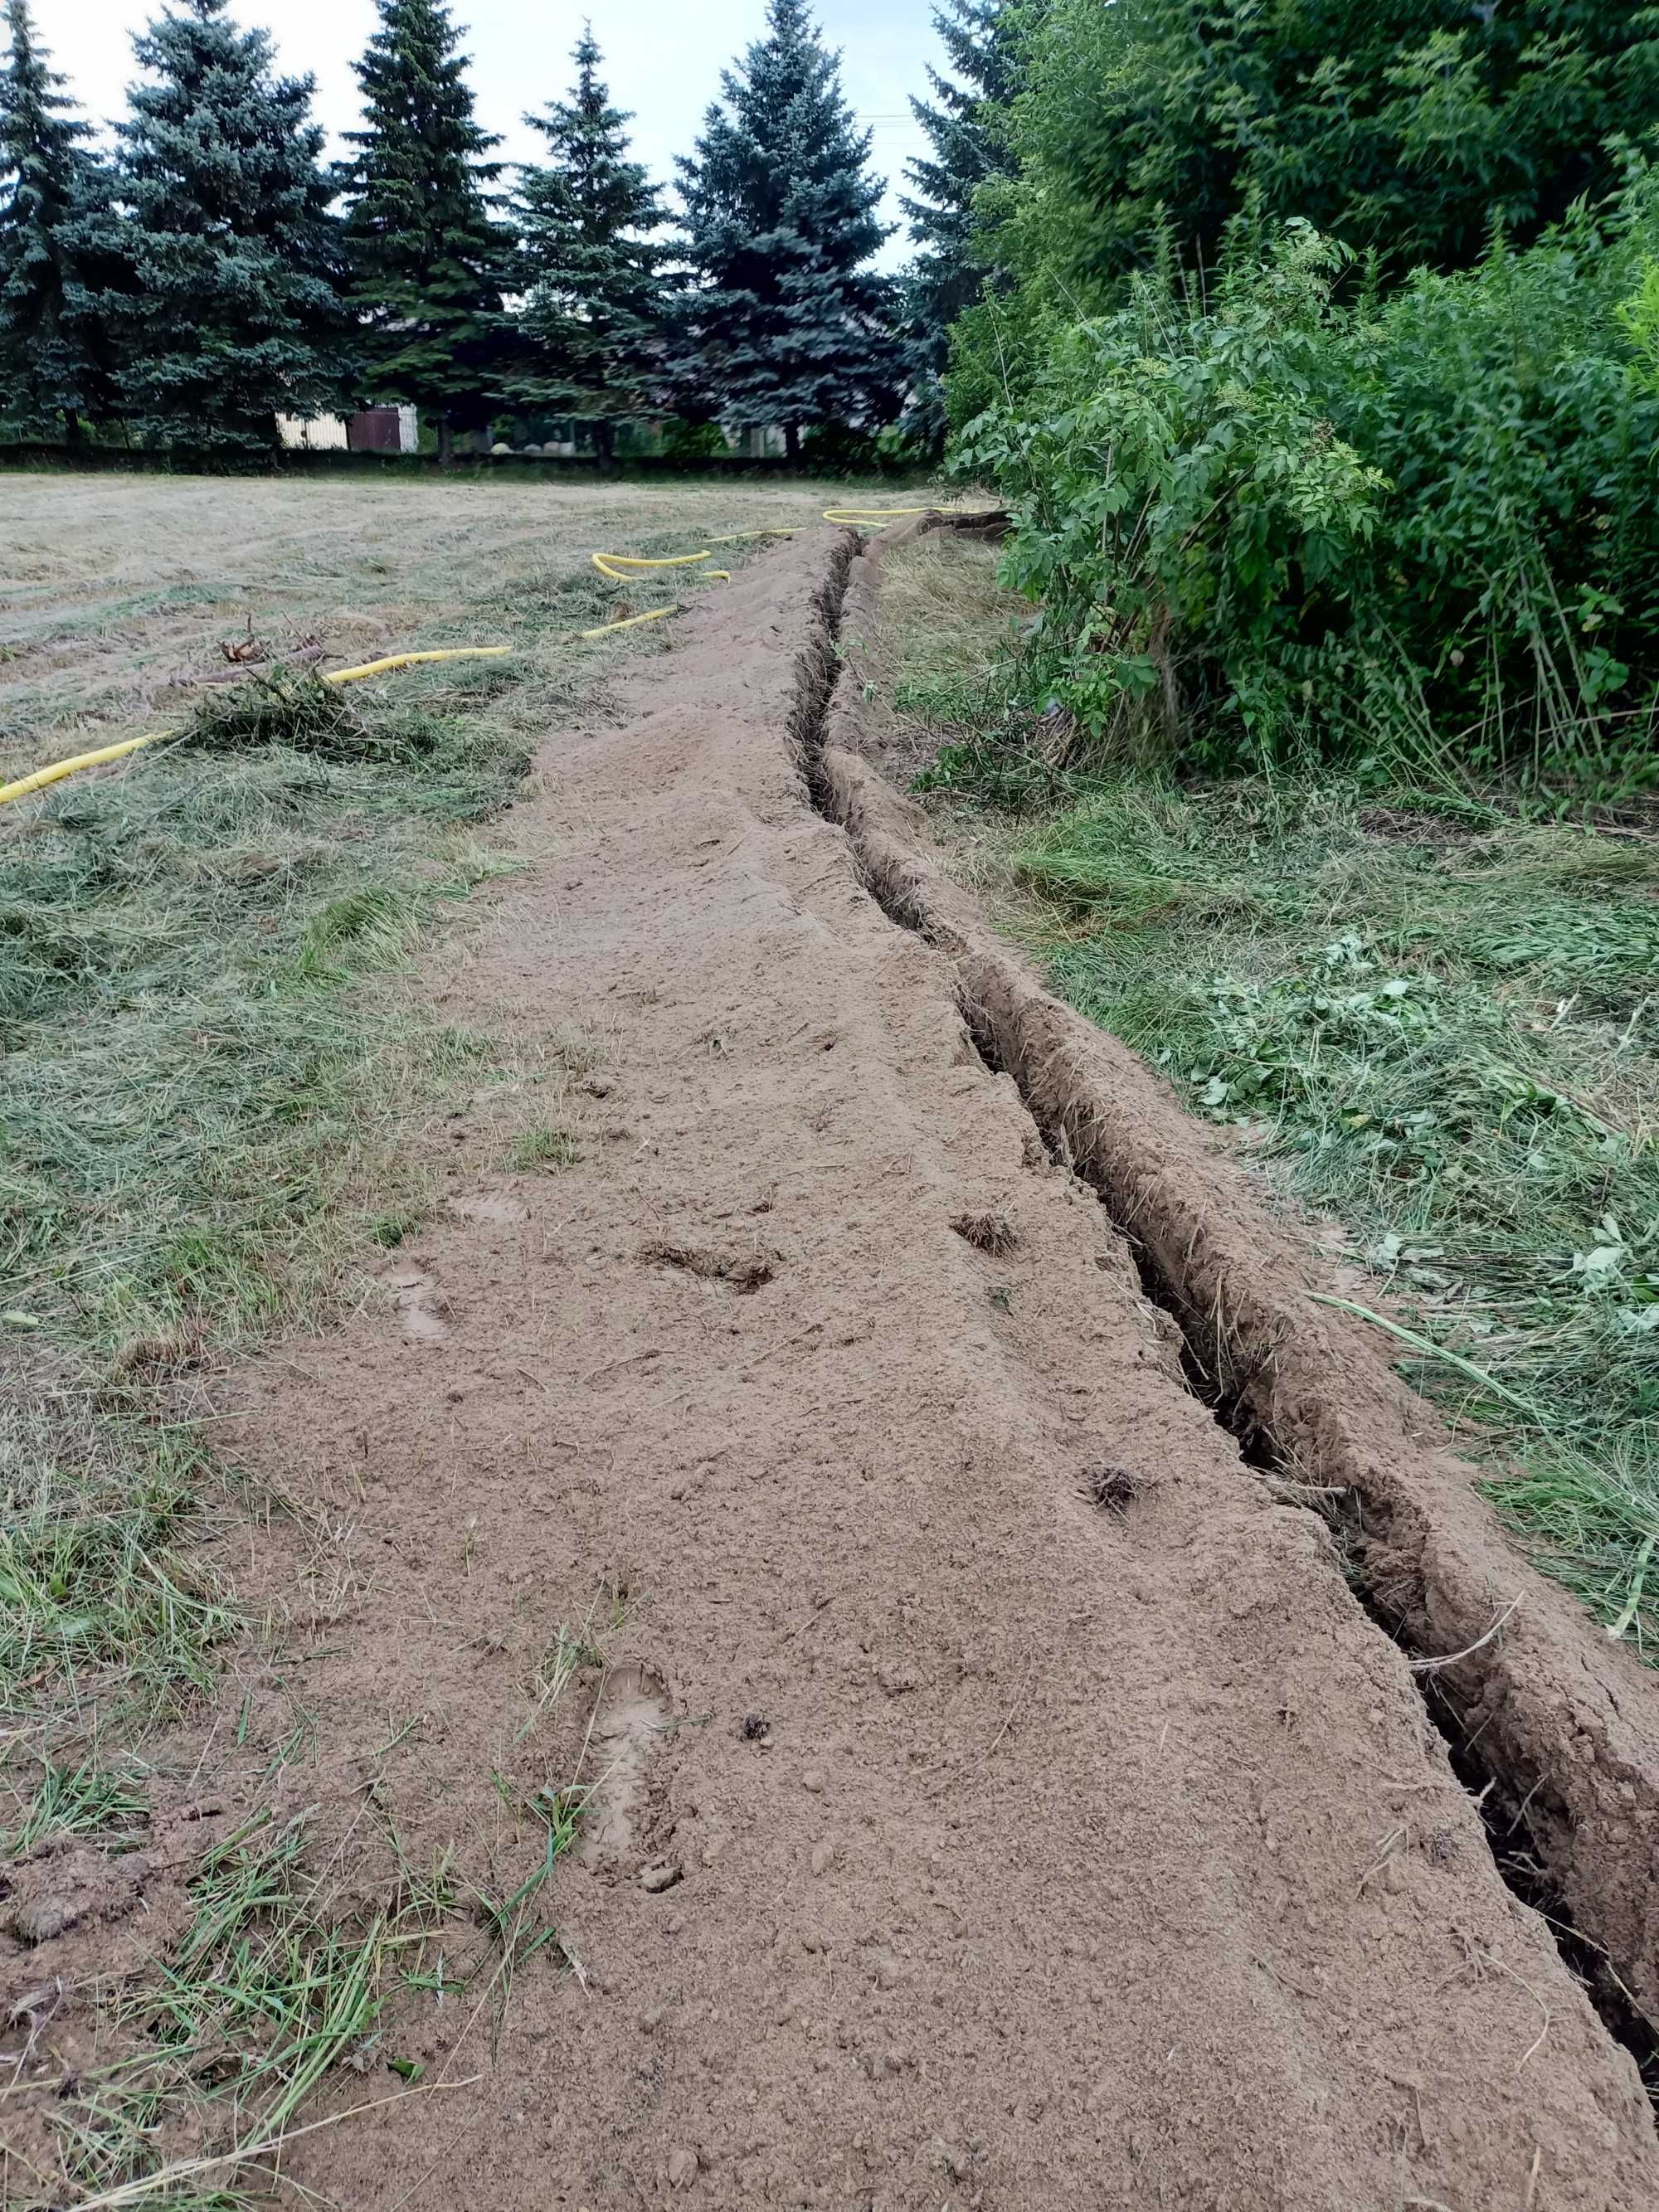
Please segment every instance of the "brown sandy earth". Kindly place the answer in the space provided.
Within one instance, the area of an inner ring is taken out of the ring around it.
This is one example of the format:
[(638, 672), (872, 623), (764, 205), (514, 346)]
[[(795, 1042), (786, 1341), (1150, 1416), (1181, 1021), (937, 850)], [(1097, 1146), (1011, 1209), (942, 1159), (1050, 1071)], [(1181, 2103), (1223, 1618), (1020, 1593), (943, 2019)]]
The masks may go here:
[[(589, 1790), (584, 1840), (549, 1887), (558, 1938), (521, 1967), (503, 2006), (423, 2001), (399, 2036), (438, 2087), (295, 2143), (283, 2172), (354, 2212), (750, 2204), (847, 2208), (1205, 2208), (1205, 2212), (1638, 2212), (1659, 2203), (1659, 2146), (1633, 2062), (1604, 2029), (1538, 1917), (1510, 1894), (1406, 1661), (1350, 1591), (1326, 1525), (1267, 1484), (1183, 1382), (1171, 1322), (1147, 1304), (1127, 1243), (974, 1044), (948, 955), (886, 919), (807, 783), (847, 535), (818, 531), (754, 565), (624, 684), (614, 721), (552, 738), (505, 836), (526, 862), (476, 930), (433, 957), (428, 987), (445, 1019), (555, 1035), (568, 1077), (557, 1121), (574, 1164), (492, 1173), (502, 1102), (484, 1097), (450, 1129), (452, 1202), (397, 1255), (382, 1303), (329, 1340), (289, 1344), (237, 1380), (235, 1449), (250, 1468), (335, 1501), (334, 1539), (280, 1563), (317, 1762), (280, 1784), (349, 1831), (367, 1774), (414, 1862), (448, 1839), (533, 1868), (538, 1844), (503, 1808), (540, 1786)], [(388, 2075), (333, 2094), (334, 2109), (398, 2089)]]

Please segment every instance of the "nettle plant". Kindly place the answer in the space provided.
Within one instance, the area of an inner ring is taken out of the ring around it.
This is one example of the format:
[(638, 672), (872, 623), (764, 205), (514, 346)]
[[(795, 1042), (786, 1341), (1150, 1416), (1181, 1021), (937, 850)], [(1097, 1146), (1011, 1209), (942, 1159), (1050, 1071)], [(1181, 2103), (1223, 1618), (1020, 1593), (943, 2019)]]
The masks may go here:
[(1166, 276), (1140, 282), (1125, 310), (1066, 331), (1048, 373), (1019, 410), (991, 410), (963, 435), (962, 465), (994, 478), (1016, 510), (1005, 580), (1041, 605), (1032, 667), (1092, 736), (1127, 756), (1188, 750), (1194, 728), (1213, 730), (1212, 749), (1278, 757), (1301, 737), (1311, 705), (1300, 662), (1341, 607), (1345, 572), (1374, 533), (1385, 478), (1335, 432), (1325, 398), (1330, 286), (1346, 256), (1304, 224), (1290, 224), (1262, 260), (1227, 279), (1212, 313), (1190, 313)]

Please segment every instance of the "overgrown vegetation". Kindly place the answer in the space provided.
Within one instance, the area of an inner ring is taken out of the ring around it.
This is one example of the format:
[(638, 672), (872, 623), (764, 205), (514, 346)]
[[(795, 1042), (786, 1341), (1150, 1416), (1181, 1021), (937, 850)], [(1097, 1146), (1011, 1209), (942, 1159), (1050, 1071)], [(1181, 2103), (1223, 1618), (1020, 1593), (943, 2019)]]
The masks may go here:
[(1517, 253), (1498, 240), (1476, 269), (1338, 304), (1341, 252), (1300, 224), (1257, 244), (1243, 228), (1207, 301), (1194, 301), (1169, 276), (1143, 280), (1125, 307), (1064, 331), (1024, 397), (983, 416), (963, 437), (961, 460), (991, 475), (1016, 503), (1007, 578), (1043, 609), (1025, 672), (1030, 696), (1053, 693), (1075, 717), (1091, 757), (1177, 762), (1212, 770), (1336, 759), (1456, 789), (1514, 779), (1524, 790), (1625, 799), (1651, 783), (1658, 565), (1659, 395), (1633, 339), (1652, 319), (1643, 289), (1659, 240), (1655, 179), (1638, 167), (1617, 199)]
[(958, 864), (992, 886), (1064, 995), (1166, 1072), (1195, 1111), (1231, 1129), (1285, 1188), (1345, 1226), (1392, 1338), (1387, 1347), (1413, 1382), (1479, 1431), (1496, 1505), (1548, 1570), (1659, 1664), (1659, 1182), (1648, 1119), (1659, 1061), (1659, 849), (1649, 837), (1518, 820), (1512, 810), (1472, 800), (1382, 794), (1350, 776), (1190, 781), (1046, 765), (1042, 719), (1011, 701), (1007, 675), (941, 691), (935, 670), (943, 600), (978, 629), (980, 657), (1007, 650), (1008, 613), (982, 549), (927, 541), (891, 561), (878, 680), (933, 757), (920, 780), (956, 830)]
[[(973, 199), (969, 244), (992, 284), (955, 325), (947, 392), (958, 470), (995, 484), (1014, 517), (1000, 577), (1033, 611), (974, 699), (958, 693), (918, 736), (924, 788), (978, 813), (972, 846), (1076, 1003), (1164, 1066), (1198, 1110), (1232, 1125), (1294, 1189), (1348, 1227), (1424, 1388), (1479, 1418), (1508, 1466), (1497, 1503), (1610, 1627), (1651, 1644), (1655, 1630), (1656, 1178), (1648, 1127), (1659, 870), (1648, 827), (1659, 769), (1659, 191), (1646, 137), (1657, 46), (1640, 9), (1575, 17), (1542, 3), (1443, 25), (1408, 4), (1332, 12), (1150, 0), (1038, 0), (997, 11), (1013, 58), (985, 133), (1011, 156)], [(917, 685), (905, 649), (893, 684), (902, 711)]]
[(1028, 92), (1013, 121), (1021, 158), (1020, 184), (988, 208), (1005, 264), (1095, 310), (1127, 274), (1153, 261), (1159, 234), (1172, 234), (1180, 258), (1192, 268), (1213, 268), (1229, 222), (1252, 210), (1272, 222), (1300, 216), (1359, 253), (1376, 248), (1395, 276), (1419, 264), (1447, 270), (1480, 258), (1495, 221), (1521, 241), (1564, 218), (1577, 198), (1601, 197), (1616, 180), (1620, 143), (1650, 129), (1659, 50), (1650, 11), (1628, 3), (1588, 10), (1544, 0), (1460, 11), (1424, 7), (1416, 0), (1334, 0), (1317, 9), (1283, 0), (1008, 0), (1028, 46)]

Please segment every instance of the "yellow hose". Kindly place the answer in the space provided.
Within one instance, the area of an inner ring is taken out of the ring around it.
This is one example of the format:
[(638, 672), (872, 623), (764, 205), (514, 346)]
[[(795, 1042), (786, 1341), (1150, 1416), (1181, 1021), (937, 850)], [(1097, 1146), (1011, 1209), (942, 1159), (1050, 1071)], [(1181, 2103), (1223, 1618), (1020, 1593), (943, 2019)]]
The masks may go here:
[(853, 525), (893, 520), (927, 513), (944, 511), (931, 504), (927, 506), (884, 508), (866, 508), (860, 507), (830, 508), (823, 510), (823, 520), (833, 524)]
[(370, 663), (322, 674), (321, 681), (334, 685), (350, 684), (415, 665), (446, 662), (471, 658), (495, 658), (507, 655), (514, 649), (506, 645), (473, 647), (418, 651), (384, 658)]
[[(180, 734), (175, 730), (154, 732), (58, 762), (18, 780), (0, 786), (0, 804), (26, 797), (79, 770), (117, 760), (156, 741)], [(509, 654), (514, 648), (506, 646), (418, 651), (385, 658), (374, 662), (321, 674), (320, 681), (337, 687), (412, 665), (474, 658), (496, 658)]]
[(172, 732), (157, 732), (122, 741), (58, 762), (0, 787), (0, 803), (22, 798), (77, 771), (119, 758), (170, 735)]
[(708, 549), (685, 556), (652, 559), (627, 556), (597, 551), (591, 556), (593, 566), (610, 579), (617, 581), (631, 580), (626, 572), (631, 570), (650, 570), (693, 565), (709, 559), (711, 556)]
[(647, 612), (599, 627), (584, 630), (580, 635), (583, 640), (599, 639), (612, 633), (662, 619), (679, 611), (677, 605), (672, 604)]

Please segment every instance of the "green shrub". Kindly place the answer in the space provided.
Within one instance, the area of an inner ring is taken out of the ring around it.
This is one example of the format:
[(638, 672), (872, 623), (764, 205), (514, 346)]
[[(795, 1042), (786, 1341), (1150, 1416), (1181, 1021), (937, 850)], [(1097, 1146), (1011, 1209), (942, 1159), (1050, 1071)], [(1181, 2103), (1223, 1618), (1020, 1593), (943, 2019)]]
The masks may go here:
[(1659, 678), (1659, 393), (1646, 362), (1659, 201), (1652, 175), (1634, 165), (1624, 191), (1597, 216), (1583, 210), (1523, 252), (1497, 240), (1477, 269), (1447, 277), (1420, 272), (1389, 299), (1333, 297), (1346, 256), (1303, 223), (1285, 224), (1256, 248), (1237, 227), (1232, 262), (1207, 303), (1188, 304), (1168, 276), (1139, 283), (1130, 306), (1067, 331), (1027, 398), (987, 410), (962, 436), (957, 465), (993, 478), (1016, 511), (1005, 574), (1044, 610), (1025, 669), (1028, 689), (1058, 699), (1096, 750), (1230, 769), (1320, 757), (1407, 763), (1414, 779), (1452, 784), (1493, 775), (1608, 798), (1652, 781), (1652, 719)]

